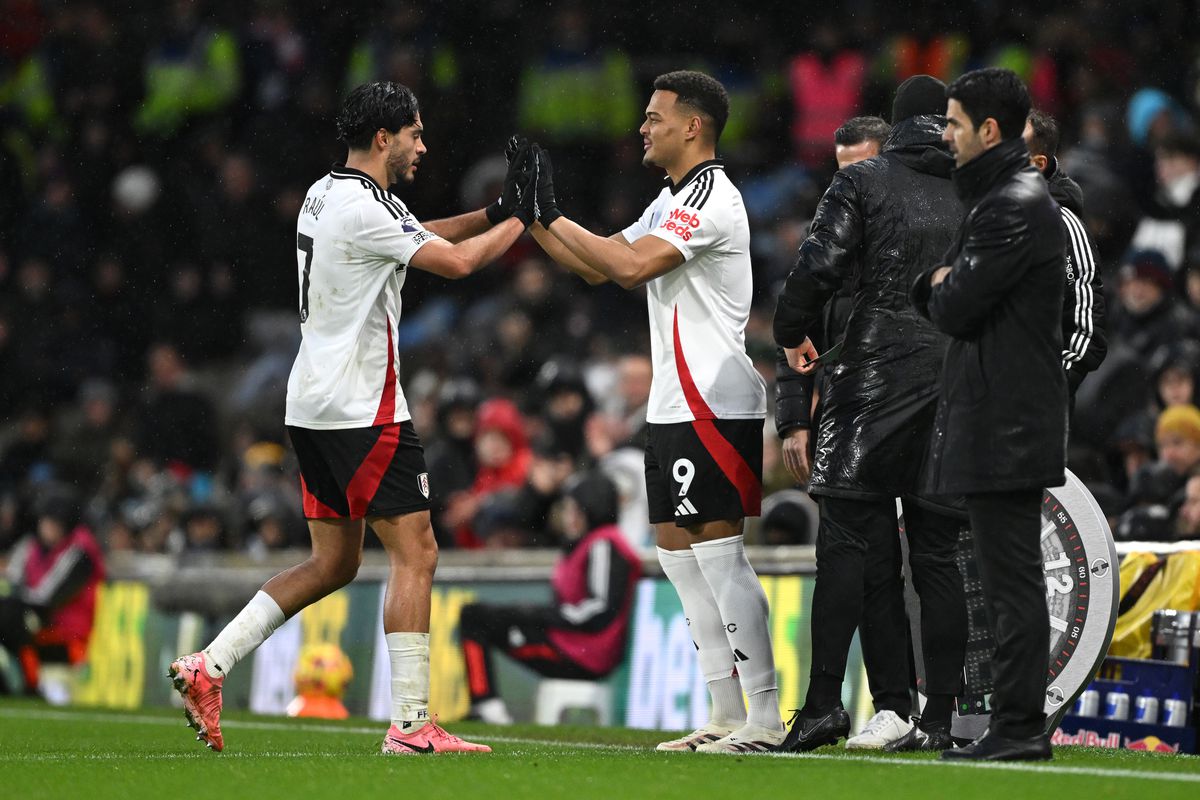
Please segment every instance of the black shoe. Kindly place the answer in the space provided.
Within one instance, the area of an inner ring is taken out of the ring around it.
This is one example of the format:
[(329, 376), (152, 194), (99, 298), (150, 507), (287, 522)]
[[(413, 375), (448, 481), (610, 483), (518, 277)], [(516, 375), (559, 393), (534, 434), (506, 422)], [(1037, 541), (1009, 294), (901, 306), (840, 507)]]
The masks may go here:
[(886, 752), (944, 751), (954, 747), (954, 740), (950, 733), (949, 724), (931, 724), (928, 729), (923, 729), (918, 722), (902, 737), (885, 745), (882, 749)]
[(810, 718), (801, 716), (800, 710), (796, 710), (789, 722), (789, 730), (784, 740), (777, 749), (784, 752), (807, 752), (822, 746), (834, 744), (839, 740), (848, 736), (850, 729), (850, 720), (846, 711), (840, 706), (821, 717)]
[(972, 743), (962, 748), (946, 750), (942, 752), (941, 758), (947, 760), (1004, 761), (1045, 761), (1052, 760), (1052, 752), (1048, 737), (1044, 733), (1026, 738), (1010, 738), (998, 735), (989, 729)]

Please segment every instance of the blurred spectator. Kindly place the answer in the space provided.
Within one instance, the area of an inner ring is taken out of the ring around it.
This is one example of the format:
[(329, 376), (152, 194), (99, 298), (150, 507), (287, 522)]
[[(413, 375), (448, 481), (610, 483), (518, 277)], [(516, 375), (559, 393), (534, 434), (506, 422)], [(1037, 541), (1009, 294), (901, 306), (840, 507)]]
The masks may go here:
[(145, 63), (145, 96), (136, 118), (138, 130), (163, 137), (174, 135), (188, 119), (197, 115), (219, 112), (233, 101), (240, 87), (241, 69), (238, 43), (232, 32), (204, 19), (203, 6), (190, 0), (174, 0), (167, 9), (161, 37), (151, 48)]
[(154, 460), (159, 466), (167, 466), (178, 471), (181, 477), (186, 478), (196, 471), (212, 472), (219, 458), (216, 431), (216, 414), (211, 402), (203, 395), (191, 387), (192, 383), (181, 354), (173, 345), (161, 343), (151, 348), (148, 358), (150, 382), (139, 414), (137, 442), (140, 454)]
[(1194, 540), (1200, 538), (1200, 474), (1192, 474), (1188, 479), (1185, 486), (1183, 502), (1179, 509), (1175, 532), (1177, 538)]
[(1131, 482), (1130, 499), (1134, 505), (1149, 505), (1158, 504), (1177, 507), (1182, 500), (1181, 492), (1189, 474), (1200, 465), (1200, 409), (1189, 404), (1169, 407), (1159, 414), (1155, 429), (1155, 443), (1158, 453), (1158, 460), (1140, 468)]
[(91, 495), (100, 485), (105, 465), (109, 459), (112, 441), (118, 434), (117, 402), (118, 398), (115, 388), (107, 381), (95, 379), (82, 384), (76, 405), (61, 420), (52, 444), (51, 456), (61, 479)]
[(793, 57), (788, 69), (793, 105), (792, 138), (797, 158), (807, 166), (820, 169), (828, 162), (828, 144), (843, 121), (859, 114), (867, 68), (866, 58), (858, 50), (844, 45), (840, 38), (838, 25), (832, 20), (822, 20), (816, 25), (810, 49)]
[(468, 492), (473, 484), (477, 470), (475, 451), (476, 411), (480, 399), (478, 386), (470, 378), (451, 378), (443, 384), (438, 396), (436, 433), (430, 437), (426, 450), (426, 460), (430, 476), (431, 498), (431, 513), (440, 545), (452, 544), (451, 535), (463, 520), (447, 519), (443, 516), (457, 498)]
[(1110, 336), (1131, 348), (1143, 359), (1151, 357), (1161, 348), (1185, 339), (1200, 339), (1200, 325), (1195, 311), (1181, 301), (1175, 291), (1171, 273), (1164, 257), (1158, 251), (1143, 250), (1129, 252), (1119, 272), (1117, 291), (1118, 303), (1111, 316), (1109, 326)]
[(0, 453), (0, 492), (18, 492), (27, 481), (43, 480), (52, 476), (50, 453), (50, 438), (52, 430), (47, 409), (39, 405), (28, 405), (17, 420), (16, 435)]
[(1185, 256), (1200, 245), (1200, 139), (1191, 133), (1172, 133), (1160, 139), (1154, 149), (1154, 168), (1158, 189), (1153, 205), (1140, 223), (1134, 235), (1132, 246), (1143, 249), (1152, 249), (1162, 253), (1171, 270), (1177, 273), (1184, 265)]
[(1163, 409), (1179, 405), (1196, 405), (1196, 376), (1200, 366), (1200, 343), (1192, 340), (1184, 340), (1168, 345), (1158, 356), (1155, 377), (1156, 400), (1159, 408)]
[(190, 553), (215, 551), (223, 549), (228, 545), (226, 526), (219, 511), (215, 507), (206, 504), (194, 506), (184, 513), (181, 521), (184, 538), (184, 549)]
[[(74, 493), (62, 486), (47, 485), (40, 491), (36, 501), (36, 533), (27, 536), (17, 543), (8, 561), (7, 577), (11, 588), (9, 596), (0, 598), (0, 645), (19, 656), (28, 690), (37, 689), (40, 663), (53, 660), (76, 664), (84, 659), (93, 624), (97, 589), (104, 578), (104, 561), (99, 547), (88, 528), (80, 524), (80, 509)], [(57, 686), (47, 696), (53, 701), (61, 703), (69, 699), (67, 686)]]
[(602, 474), (591, 472), (580, 475), (566, 488), (562, 511), (564, 551), (555, 566), (551, 581), (554, 593), (553, 606), (507, 606), (472, 604), (462, 607), (460, 628), (473, 716), (491, 724), (511, 724), (513, 720), (496, 686), (491, 650), (495, 648), (544, 676), (584, 680), (602, 678), (620, 664), (624, 656), (634, 590), (640, 573), (640, 561), (616, 527), (617, 496), (615, 487)]
[(457, 545), (464, 547), (481, 547), (483, 542), (472, 529), (471, 523), (483, 500), (501, 490), (515, 490), (522, 486), (529, 472), (532, 455), (524, 428), (524, 422), (515, 404), (505, 399), (491, 399), (480, 405), (476, 414), (475, 433), (475, 448), (478, 470), (468, 493), (461, 493), (451, 499), (444, 517), (456, 529), (455, 538)]
[(585, 422), (594, 410), (594, 403), (578, 366), (568, 359), (558, 358), (545, 363), (539, 371), (534, 382), (534, 396), (542, 399), (537, 418), (543, 421), (556, 448), (573, 460), (579, 459), (584, 452)]

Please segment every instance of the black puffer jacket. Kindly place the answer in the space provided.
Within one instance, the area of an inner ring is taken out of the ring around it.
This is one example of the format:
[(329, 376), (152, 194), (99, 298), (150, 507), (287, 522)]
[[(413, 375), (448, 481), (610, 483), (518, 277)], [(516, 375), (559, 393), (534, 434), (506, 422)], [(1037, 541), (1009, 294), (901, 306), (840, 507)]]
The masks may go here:
[(930, 288), (931, 267), (912, 284), (913, 305), (953, 338), (947, 351), (933, 439), (930, 446), (929, 492), (940, 496), (1054, 486), (1064, 483), (1067, 424), (1067, 382), (1062, 366), (1063, 228), (1058, 205), (1051, 198), (1046, 183), (1031, 165), (1025, 143), (1019, 138), (1001, 143), (954, 172), (954, 185), (969, 211), (953, 247), (939, 263), (953, 267), (940, 286)]
[(792, 348), (821, 327), (821, 311), (837, 288), (853, 280), (854, 296), (840, 359), (828, 383), (817, 440), (810, 488), (814, 493), (848, 497), (890, 497), (918, 492), (934, 411), (946, 338), (911, 308), (906, 293), (918, 271), (939, 259), (953, 240), (964, 212), (948, 178), (954, 163), (941, 139), (945, 118), (919, 115), (897, 124), (884, 144), (881, 155), (840, 170), (819, 204), (812, 227), (778, 302), (774, 324), (776, 342)]

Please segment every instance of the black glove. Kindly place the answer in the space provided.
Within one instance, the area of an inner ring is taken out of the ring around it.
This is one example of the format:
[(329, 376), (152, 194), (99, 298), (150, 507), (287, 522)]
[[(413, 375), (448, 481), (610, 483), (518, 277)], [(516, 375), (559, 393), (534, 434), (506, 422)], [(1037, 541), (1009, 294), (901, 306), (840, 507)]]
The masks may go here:
[(505, 158), (508, 169), (506, 174), (501, 197), (484, 210), (488, 220), (493, 226), (511, 217), (519, 203), (518, 188), (523, 182), (523, 176), (519, 174), (527, 168), (529, 144), (525, 138), (515, 134), (507, 140), (505, 148)]
[(519, 219), (527, 229), (536, 218), (536, 190), (538, 182), (538, 160), (533, 150), (527, 146), (523, 153), (525, 157), (525, 167), (516, 184), (514, 189), (516, 200), (512, 216)]
[(533, 147), (536, 160), (537, 170), (535, 205), (535, 212), (537, 220), (547, 229), (557, 219), (563, 216), (557, 206), (554, 192), (552, 166), (548, 152), (535, 143)]

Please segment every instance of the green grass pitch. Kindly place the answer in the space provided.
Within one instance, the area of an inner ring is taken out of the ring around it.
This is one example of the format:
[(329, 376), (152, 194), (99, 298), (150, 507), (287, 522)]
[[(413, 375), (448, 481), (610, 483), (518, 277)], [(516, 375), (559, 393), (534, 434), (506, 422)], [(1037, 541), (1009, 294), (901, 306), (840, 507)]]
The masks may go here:
[(231, 713), (223, 723), (226, 751), (213, 754), (196, 741), (180, 714), (162, 710), (121, 713), (87, 709), (51, 709), (31, 701), (0, 701), (0, 796), (11, 798), (219, 798), (223, 800), (283, 798), (357, 800), (361, 798), (567, 798), (571, 800), (639, 798), (732, 798), (739, 799), (930, 798), (1031, 800), (1042, 797), (1105, 798), (1200, 798), (1200, 757), (1060, 747), (1052, 765), (951, 765), (923, 756), (854, 755), (834, 746), (801, 756), (733, 756), (654, 753), (660, 733), (622, 729), (520, 726), (497, 728), (468, 722), (448, 726), (454, 732), (493, 746), (492, 755), (386, 757), (377, 753), (385, 726), (365, 719), (334, 723), (290, 720)]

